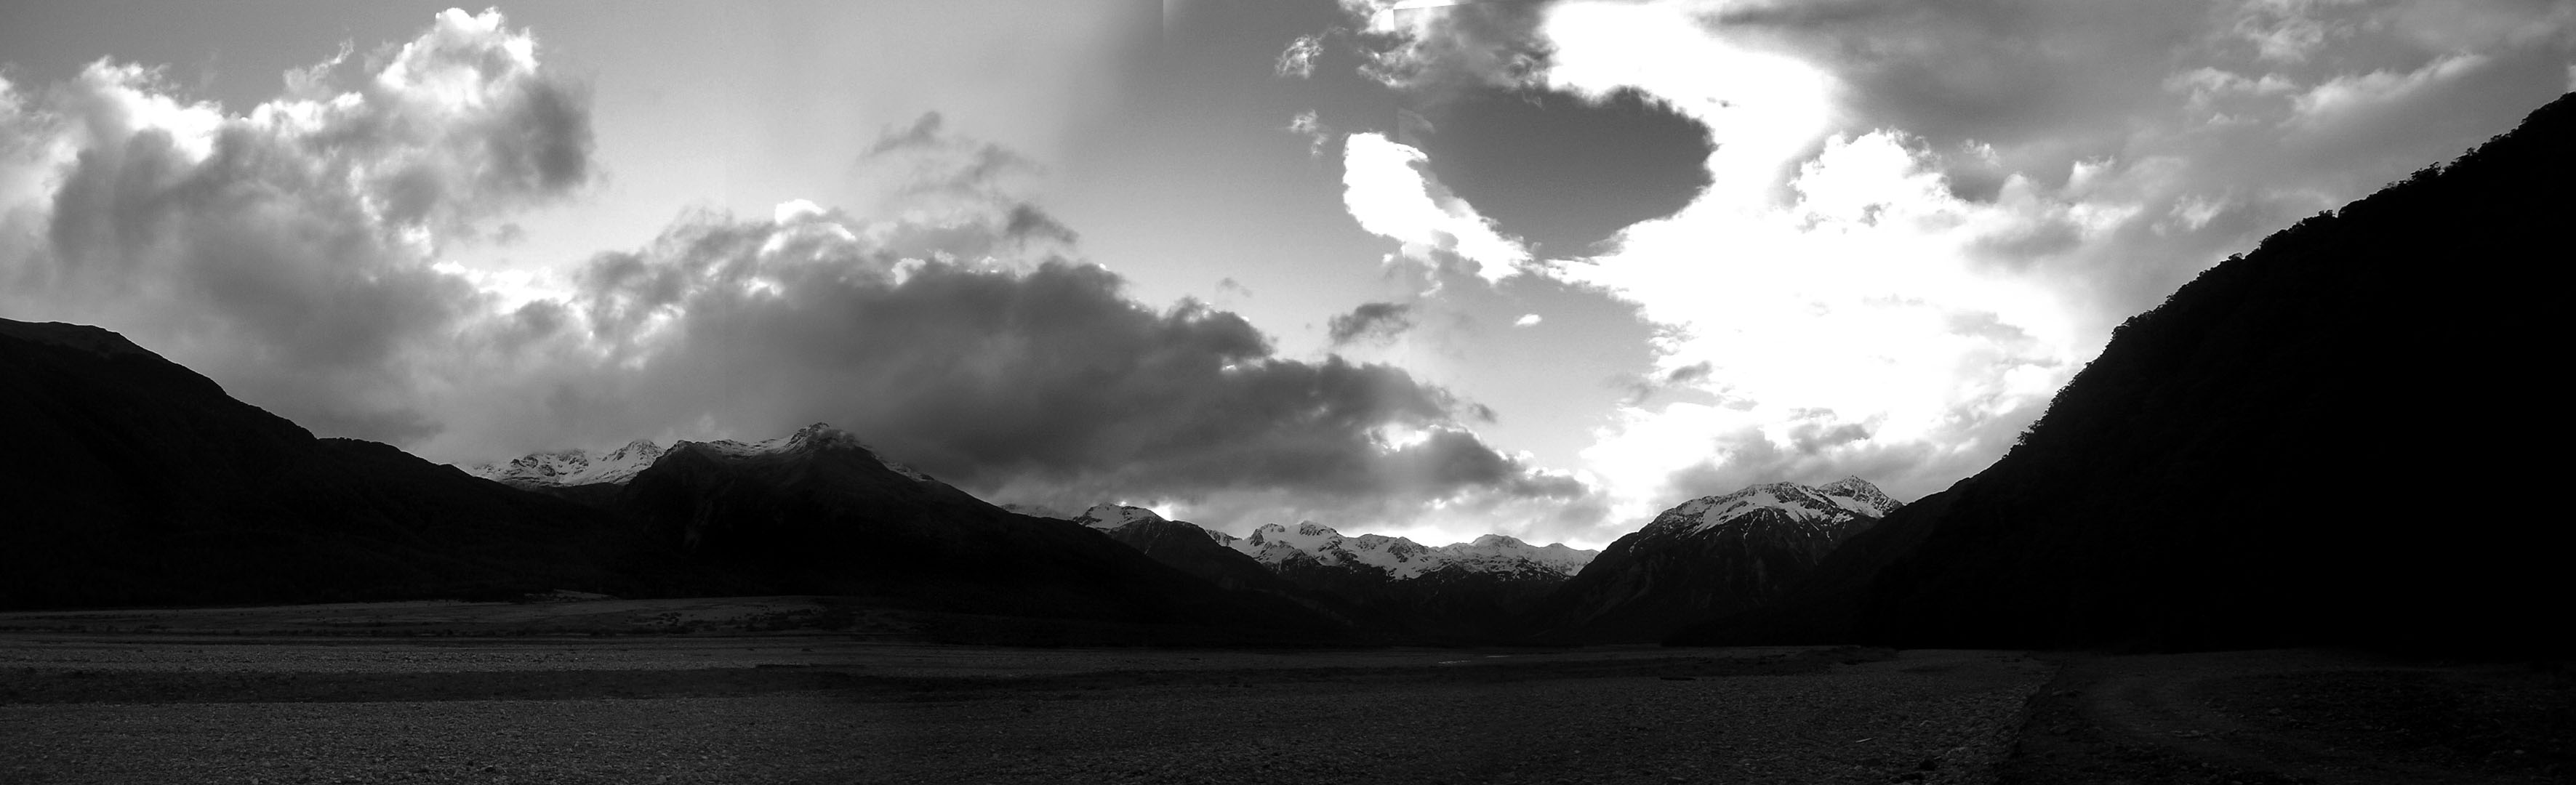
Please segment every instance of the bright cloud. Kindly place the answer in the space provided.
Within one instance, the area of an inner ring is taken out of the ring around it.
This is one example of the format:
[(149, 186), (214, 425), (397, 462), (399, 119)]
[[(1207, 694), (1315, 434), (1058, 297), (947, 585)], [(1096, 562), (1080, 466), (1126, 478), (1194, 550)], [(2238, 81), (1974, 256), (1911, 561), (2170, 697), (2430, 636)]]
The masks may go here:
[(1517, 272), (1530, 256), (1517, 241), (1502, 234), (1495, 224), (1477, 213), (1471, 205), (1449, 193), (1428, 173), (1423, 152), (1374, 133), (1359, 133), (1345, 139), (1344, 172), (1344, 205), (1366, 231), (1404, 243), (1407, 257), (1429, 261), (1436, 252), (1450, 253), (1478, 264), (1475, 273), (1488, 281), (1498, 281)]
[[(1633, 520), (1680, 499), (1774, 479), (1823, 480), (1857, 472), (1912, 496), (1930, 492), (1989, 463), (2102, 343), (2138, 288), (2162, 288), (2262, 230), (2248, 215), (2288, 213), (2273, 204), (2330, 204), (2361, 195), (2356, 183), (2331, 190), (2305, 173), (2279, 180), (2203, 152), (2212, 141), (2190, 126), (2132, 126), (2128, 144), (2087, 157), (2059, 147), (2063, 178), (2017, 168), (2042, 161), (2026, 143), (2010, 160), (1973, 138), (1947, 146), (1880, 123), (1912, 83), (1887, 77), (1887, 62), (1835, 60), (1800, 46), (1778, 30), (1811, 23), (1792, 9), (1756, 4), (1569, 2), (1554, 6), (1539, 29), (1552, 54), (1541, 79), (1551, 88), (1592, 96), (1631, 87), (1670, 102), (1706, 124), (1718, 146), (1707, 163), (1714, 184), (1682, 213), (1630, 227), (1607, 254), (1548, 267), (1558, 278), (1611, 291), (1669, 330), (1659, 344), (1658, 389), (1696, 395), (1639, 395), (1582, 455), (1614, 493), (1614, 520)], [(2332, 75), (2309, 84), (2259, 64), (2304, 61), (2348, 31), (2303, 3), (2269, 3), (2235, 19), (2234, 40), (2258, 43), (2253, 63), (2174, 69), (2152, 88), (2185, 102), (2177, 114), (2264, 124), (2271, 139), (2427, 111), (2425, 98), (2482, 72), (2491, 56), (2454, 51), (2414, 67)], [(1948, 21), (1918, 20), (1860, 29), (1900, 53), (1910, 26), (1940, 31)], [(1730, 34), (1720, 9), (1770, 24), (1754, 34)], [(2523, 24), (2519, 40), (2546, 42)], [(2320, 160), (2312, 171), (2341, 176)]]

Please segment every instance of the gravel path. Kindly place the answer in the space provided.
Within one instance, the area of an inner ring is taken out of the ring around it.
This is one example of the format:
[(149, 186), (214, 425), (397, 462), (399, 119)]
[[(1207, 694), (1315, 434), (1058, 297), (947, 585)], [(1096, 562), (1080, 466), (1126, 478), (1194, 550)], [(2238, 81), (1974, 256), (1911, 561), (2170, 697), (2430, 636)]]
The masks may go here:
[[(985, 782), (1000, 783), (1577, 782), (1581, 783), (1985, 781), (2009, 739), (2026, 696), (2049, 677), (2049, 667), (2008, 652), (1907, 652), (1897, 657), (1797, 674), (1699, 677), (1593, 676), (1478, 683), (1404, 678), (1402, 669), (1342, 680), (1308, 670), (1291, 680), (1258, 668), (1220, 671), (1182, 683), (1084, 684), (1028, 691), (984, 690), (958, 697), (813, 692), (725, 697), (389, 702), (0, 705), (0, 781), (35, 783), (144, 782)], [(1182, 652), (1124, 652), (1109, 656), (1173, 665), (1224, 656)], [(958, 654), (1006, 660), (1021, 653), (985, 649)], [(1287, 658), (1312, 665), (1348, 654)]]

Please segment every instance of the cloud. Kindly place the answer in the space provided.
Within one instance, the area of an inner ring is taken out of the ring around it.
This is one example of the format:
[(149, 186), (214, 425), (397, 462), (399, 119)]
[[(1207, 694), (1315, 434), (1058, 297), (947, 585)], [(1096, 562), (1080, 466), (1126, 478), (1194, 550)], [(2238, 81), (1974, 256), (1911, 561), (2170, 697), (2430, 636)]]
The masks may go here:
[(1320, 120), (1316, 111), (1306, 110), (1294, 115), (1285, 129), (1308, 139), (1310, 156), (1321, 159), (1336, 136), (1336, 132)]
[(2406, 102), (2426, 91), (2440, 89), (2485, 65), (2489, 59), (2473, 52), (2442, 57), (2411, 72), (2401, 73), (2385, 70), (2338, 76), (2317, 85), (2293, 99), (2291, 123), (2304, 129), (2324, 129), (2348, 123), (2358, 114), (2377, 111)]
[(1322, 54), (1322, 43), (1317, 35), (1305, 35), (1293, 40), (1280, 54), (1274, 67), (1274, 74), (1284, 78), (1310, 78), (1315, 68), (1315, 60)]
[(1527, 327), (1537, 325), (1543, 321), (1543, 317), (1539, 314), (1533, 313), (1529, 313), (1519, 317), (1512, 323), (1516, 327)]
[[(1583, 454), (1586, 469), (1608, 485), (1616, 519), (1634, 519), (1677, 500), (1761, 481), (1865, 475), (1904, 497), (1930, 492), (1989, 463), (2122, 318), (2153, 303), (2190, 275), (2298, 216), (2330, 207), (2495, 132), (2554, 93), (2569, 46), (2564, 14), (2494, 13), (2502, 21), (2434, 31), (2429, 20), (2479, 16), (2504, 4), (2463, 3), (2456, 14), (2329, 4), (2267, 3), (2248, 12), (2267, 20), (2251, 38), (2240, 14), (2164, 4), (2010, 3), (1639, 3), (1572, 1), (1550, 7), (1539, 30), (1550, 51), (1541, 84), (1585, 96), (1633, 87), (1691, 114), (1711, 131), (1710, 186), (1678, 214), (1629, 226), (1603, 254), (1544, 266), (1550, 276), (1615, 294), (1662, 327), (1656, 373), (1635, 380), (1628, 404)], [(2485, 47), (2469, 51), (2424, 48), (2428, 40)], [(2318, 25), (2279, 24), (2289, 13)]]
[(1344, 147), (1344, 206), (1365, 231), (1402, 242), (1406, 257), (1427, 261), (1446, 253), (1475, 264), (1474, 273), (1488, 281), (1498, 281), (1518, 272), (1518, 266), (1530, 260), (1528, 253), (1515, 239), (1502, 235), (1493, 222), (1478, 214), (1472, 206), (1452, 194), (1429, 174), (1420, 150), (1390, 141), (1376, 132), (1347, 136)]
[(1410, 314), (1413, 306), (1407, 303), (1369, 302), (1356, 307), (1351, 313), (1333, 316), (1328, 323), (1328, 334), (1333, 344), (1338, 346), (1360, 341), (1389, 341), (1415, 326)]
[(1536, 32), (1548, 0), (1457, 0), (1453, 2), (1424, 2), (1420, 0), (1341, 0), (1345, 11), (1359, 21), (1365, 57), (1362, 74), (1433, 105), (1466, 89), (1520, 86), (1546, 67), (1547, 50)]
[(498, 12), (470, 15), (451, 9), (413, 41), (360, 55), (351, 51), (289, 76), (289, 94), (240, 115), (177, 99), (155, 70), (102, 60), (68, 83), (35, 96), (0, 89), (0, 138), (8, 151), (6, 220), (42, 240), (0, 246), (0, 304), (15, 316), (110, 324), (283, 414), (329, 432), (389, 439), (418, 439), (434, 431), (404, 366), (408, 356), (432, 351), (489, 298), (468, 281), (433, 266), (443, 245), (475, 238), (488, 218), (564, 197), (590, 180), (592, 141), (584, 88), (538, 69), (536, 40), (506, 27)]
[(540, 449), (680, 438), (766, 437), (818, 420), (850, 428), (906, 462), (999, 500), (1078, 509), (1108, 498), (1161, 499), (1250, 512), (1243, 499), (1297, 496), (1301, 509), (1406, 523), (1420, 509), (1561, 511), (1591, 495), (1584, 483), (1492, 447), (1469, 428), (1492, 414), (1394, 366), (1335, 358), (1286, 359), (1243, 318), (1188, 299), (1159, 309), (1128, 299), (1123, 278), (1077, 257), (1075, 232), (1024, 196), (1037, 168), (1011, 150), (951, 134), (937, 113), (885, 131), (853, 170), (880, 199), (853, 212), (795, 199), (758, 218), (702, 210), (682, 215), (645, 247), (597, 254), (555, 279), (480, 270), (445, 258), (446, 247), (500, 232), (514, 212), (574, 194), (594, 177), (583, 92), (538, 67), (535, 42), (494, 15), (446, 14), (410, 45), (338, 58), (296, 77), (293, 94), (240, 116), (177, 100), (150, 70), (104, 63), (38, 98), (0, 87), (1, 307), (12, 316), (107, 325), (214, 377), (236, 394), (324, 433), (394, 441), (434, 459), (477, 462)]
[[(519, 408), (492, 416), (493, 440), (556, 429), (554, 441), (601, 441), (682, 422), (703, 433), (772, 433), (817, 419), (841, 424), (925, 472), (1007, 501), (1064, 507), (1111, 497), (1187, 501), (1213, 511), (1240, 497), (1294, 494), (1305, 509), (1386, 514), (1430, 504), (1502, 504), (1515, 500), (1580, 501), (1589, 488), (1496, 450), (1463, 426), (1478, 410), (1394, 367), (1328, 357), (1310, 362), (1276, 357), (1267, 338), (1238, 316), (1188, 301), (1158, 311), (1125, 298), (1122, 279), (1099, 267), (1026, 252), (990, 229), (982, 240), (963, 242), (957, 229), (799, 213), (784, 223), (698, 216), (639, 251), (601, 255), (585, 266), (566, 309), (590, 334), (568, 344), (616, 347), (541, 394), (489, 396)], [(915, 232), (941, 233), (949, 247), (980, 249), (980, 255), (907, 256), (888, 249), (919, 245)], [(1387, 330), (1402, 311), (1363, 308), (1361, 332)]]

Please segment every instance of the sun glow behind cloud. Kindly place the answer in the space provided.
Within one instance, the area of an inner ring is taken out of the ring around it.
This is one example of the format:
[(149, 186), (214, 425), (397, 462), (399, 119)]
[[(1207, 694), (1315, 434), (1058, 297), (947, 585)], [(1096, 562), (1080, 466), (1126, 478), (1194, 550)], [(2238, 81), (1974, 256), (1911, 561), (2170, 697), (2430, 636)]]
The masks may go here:
[[(200, 104), (154, 69), (112, 63), (0, 88), (0, 300), (11, 318), (63, 318), (113, 327), (324, 433), (384, 439), (451, 461), (641, 438), (760, 436), (824, 418), (926, 455), (1000, 499), (1080, 508), (1110, 497), (1154, 502), (1168, 515), (1237, 529), (1300, 518), (1445, 542), (1491, 531), (1599, 546), (1673, 501), (1760, 481), (1864, 476), (1911, 499), (1983, 467), (2124, 318), (2263, 234), (2470, 145), (2576, 79), (2576, 6), (2499, 2), (2120, 4), (2042, 1), (2001, 22), (2002, 3), (1598, 2), (1341, 2), (1341, 19), (1208, 47), (1199, 65), (1240, 60), (1248, 80), (1170, 80), (1159, 87), (1226, 93), (1162, 107), (1259, 114), (1183, 124), (1102, 98), (1134, 73), (1054, 81), (1117, 58), (1115, 34), (1047, 37), (985, 73), (1016, 76), (1017, 92), (955, 74), (902, 84), (797, 58), (743, 65), (769, 87), (733, 103), (636, 103), (635, 84), (687, 76), (569, 60), (582, 80), (537, 70), (539, 55), (606, 54), (601, 26), (566, 22), (560, 51), (488, 14), (442, 13), (405, 42), (331, 57), (267, 103)], [(1614, 118), (1616, 104), (1715, 143), (1667, 156)], [(1617, 165), (1698, 171), (1656, 200)], [(1068, 153), (1083, 135), (1142, 139), (1125, 159)], [(800, 158), (777, 152), (821, 128), (861, 129)], [(1546, 119), (1479, 140), (1470, 118)], [(1555, 204), (1590, 220), (1574, 230), (1530, 218)], [(767, 175), (730, 175), (756, 144)], [(1200, 212), (1164, 214), (1156, 189)], [(605, 117), (591, 149), (592, 84)], [(1084, 214), (1144, 192), (1139, 208)], [(825, 104), (901, 115), (810, 112)]]
[(1629, 228), (1609, 254), (1553, 268), (1567, 280), (1600, 286), (1640, 305), (1645, 317), (1675, 327), (1661, 347), (1660, 370), (1703, 369), (1689, 385), (1718, 403), (1669, 402), (1628, 407), (1585, 456), (1597, 473), (1615, 480), (1622, 517), (1644, 516), (1676, 495), (1669, 478), (1697, 466), (1723, 471), (1747, 482), (1784, 474), (1807, 480), (1860, 453), (1896, 449), (1915, 455), (1991, 447), (1977, 442), (2011, 432), (1990, 424), (2042, 401), (2092, 349), (2069, 332), (2063, 304), (2043, 288), (1983, 269), (1972, 253), (1976, 242), (2056, 206), (2020, 180), (2007, 201), (1981, 206), (1955, 198), (1899, 131), (1832, 136), (1834, 86), (1827, 74), (1789, 57), (1739, 47), (1701, 30), (1671, 6), (1573, 4), (1556, 10), (1543, 31), (1558, 47), (1550, 85), (1591, 95), (1629, 86), (1668, 100), (1708, 125), (1719, 146), (1707, 164), (1714, 183), (1682, 213)]
[[(1400, 39), (1369, 54), (1365, 71), (1428, 101), (1470, 85), (1532, 85), (1593, 99), (1635, 89), (1700, 122), (1711, 134), (1710, 185), (1678, 213), (1632, 225), (1595, 253), (1535, 260), (1524, 269), (1619, 297), (1660, 327), (1655, 370), (1582, 453), (1583, 471), (1612, 490), (1613, 520), (1634, 521), (1680, 499), (1762, 481), (1865, 475), (1908, 497), (1930, 492), (1991, 462), (2108, 337), (2111, 325), (2183, 278), (2298, 214), (2357, 197), (2375, 183), (2350, 176), (2357, 166), (2380, 172), (2396, 134), (2421, 133), (2444, 95), (2515, 60), (2523, 72), (2572, 52), (2569, 9), (2537, 14), (2509, 4), (2460, 4), (2456, 18), (2420, 2), (2389, 9), (2249, 2), (2236, 15), (2049, 6), (2035, 24), (1991, 29), (1977, 12), (1889, 6), (1829, 12), (1789, 2), (1567, 0), (1525, 15), (1477, 6), (1406, 15), (1388, 3), (1349, 2), (1374, 32)], [(2375, 34), (2427, 49), (2409, 65), (2402, 48), (2359, 49), (2348, 40)], [(1381, 235), (1405, 240), (1363, 202), (1349, 199), (1354, 217)], [(2377, 67), (2318, 58), (2333, 47), (2370, 52)], [(2253, 164), (2246, 150), (2277, 147), (2292, 155)], [(1412, 193), (1387, 166), (1381, 192)], [(1416, 158), (1421, 190), (1445, 192)], [(2130, 95), (2134, 104), (2088, 105), (2095, 96)]]

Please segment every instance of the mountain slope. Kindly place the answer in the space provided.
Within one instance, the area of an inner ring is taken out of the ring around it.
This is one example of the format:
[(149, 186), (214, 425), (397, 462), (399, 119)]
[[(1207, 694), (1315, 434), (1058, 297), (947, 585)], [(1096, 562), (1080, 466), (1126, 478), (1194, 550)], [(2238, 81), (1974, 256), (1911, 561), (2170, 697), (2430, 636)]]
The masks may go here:
[(1519, 639), (1527, 634), (1533, 607), (1595, 555), (1555, 543), (1541, 548), (1504, 535), (1486, 535), (1473, 542), (1425, 547), (1406, 538), (1372, 534), (1345, 537), (1331, 527), (1303, 521), (1296, 528), (1267, 523), (1241, 539), (1218, 533), (1214, 538), (1258, 562), (1306, 594), (1321, 598), (1342, 614), (1389, 639), (1430, 643), (1459, 643)]
[(2531, 447), (2553, 445), (2564, 430), (2534, 373), (2548, 364), (2538, 336), (2554, 335), (2554, 290), (2521, 280), (2535, 263), (2565, 256), (2564, 220), (2576, 203), (2576, 95), (2537, 110), (2519, 127), (2457, 160), (2266, 238), (2254, 252), (2216, 266), (2119, 329), (2100, 357), (2075, 377), (2016, 449), (1977, 476), (1881, 525), (1871, 552), (1844, 551), (1778, 607), (1685, 632), (1677, 642), (1779, 642), (1832, 639), (1919, 645), (2186, 648), (2326, 644), (2493, 650), (2538, 647), (2547, 637), (2562, 528), (2526, 506)]
[(818, 423), (789, 437), (757, 443), (681, 441), (624, 485), (615, 502), (621, 512), (639, 523), (652, 540), (685, 550), (694, 562), (757, 582), (763, 591), (857, 595), (891, 599), (930, 610), (1243, 628), (1329, 634), (1335, 625), (1284, 600), (1225, 590), (1147, 557), (1096, 531), (1070, 522), (1013, 514), (924, 475), (887, 462), (847, 433)]
[(1169, 521), (1144, 508), (1103, 503), (1074, 518), (1073, 522), (1099, 531), (1153, 559), (1224, 588), (1289, 593), (1296, 588), (1255, 559), (1225, 545), (1236, 538), (1221, 532), (1210, 531), (1188, 522)]
[(1655, 640), (1688, 623), (1753, 607), (1781, 595), (1849, 537), (1864, 531), (1902, 505), (1856, 476), (1818, 487), (1786, 482), (1764, 484), (1688, 501), (1667, 510), (1637, 532), (1621, 537), (1548, 599), (1545, 612), (1550, 622), (1584, 639)]
[(0, 320), (0, 427), (14, 442), (0, 477), (0, 608), (366, 599), (500, 594), (556, 588), (623, 590), (610, 563), (633, 556), (608, 516), (581, 506), (484, 482), (378, 443), (318, 438), (291, 422), (231, 398), (212, 381), (97, 327)]

